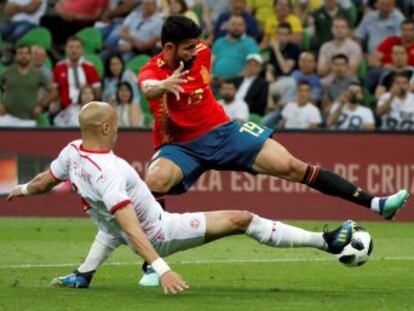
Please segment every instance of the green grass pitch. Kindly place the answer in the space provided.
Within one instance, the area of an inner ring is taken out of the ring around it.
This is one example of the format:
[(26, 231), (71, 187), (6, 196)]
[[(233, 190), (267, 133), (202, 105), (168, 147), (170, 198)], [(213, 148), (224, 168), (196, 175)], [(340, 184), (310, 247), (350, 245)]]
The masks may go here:
[[(169, 264), (188, 281), (191, 288), (184, 293), (174, 296), (164, 296), (159, 288), (137, 288), (137, 281), (140, 276), (140, 261), (125, 247), (118, 249), (106, 264), (97, 273), (89, 289), (73, 289), (53, 288), (49, 286), (51, 279), (71, 272), (84, 257), (96, 232), (95, 226), (87, 219), (42, 219), (0, 218), (0, 311), (47, 310), (152, 310), (195, 311), (210, 310), (414, 310), (414, 224), (386, 223), (360, 223), (372, 233), (374, 241), (374, 253), (371, 261), (359, 268), (345, 268), (330, 255), (310, 249), (277, 249), (263, 246), (244, 236), (227, 238), (203, 247), (167, 257)], [(324, 222), (288, 222), (312, 230), (321, 230)]]

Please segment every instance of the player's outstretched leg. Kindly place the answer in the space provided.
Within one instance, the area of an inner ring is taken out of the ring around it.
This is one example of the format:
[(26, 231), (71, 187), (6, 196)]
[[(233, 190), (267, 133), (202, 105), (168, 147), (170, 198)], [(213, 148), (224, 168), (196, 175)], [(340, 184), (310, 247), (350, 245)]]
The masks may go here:
[(107, 234), (103, 232), (99, 231), (95, 238), (95, 239), (84, 262), (72, 273), (62, 277), (58, 277), (52, 280), (51, 285), (54, 287), (87, 288), (88, 288), (91, 281), (95, 272), (103, 263), (108, 258), (115, 248), (119, 246), (120, 242)]
[(355, 223), (349, 220), (345, 222), (333, 231), (317, 232), (313, 232), (309, 231), (277, 221), (267, 219), (246, 211), (222, 211), (218, 212), (211, 212), (205, 213), (207, 226), (206, 231), (206, 243), (225, 236), (239, 234), (245, 234), (263, 244), (274, 247), (286, 248), (289, 247), (310, 247), (320, 249), (335, 254), (340, 253), (346, 245), (350, 243), (354, 231)]
[(395, 194), (382, 198), (374, 196), (355, 185), (338, 175), (328, 170), (323, 169), (315, 165), (309, 165), (295, 158), (281, 145), (272, 139), (268, 139), (263, 146), (256, 159), (253, 169), (258, 173), (266, 174), (279, 177), (294, 182), (299, 182), (305, 184), (314, 189), (326, 194), (339, 197), (370, 209), (379, 214), (384, 218), (388, 220), (394, 219), (395, 215), (404, 205), (410, 194), (405, 190), (401, 190)]

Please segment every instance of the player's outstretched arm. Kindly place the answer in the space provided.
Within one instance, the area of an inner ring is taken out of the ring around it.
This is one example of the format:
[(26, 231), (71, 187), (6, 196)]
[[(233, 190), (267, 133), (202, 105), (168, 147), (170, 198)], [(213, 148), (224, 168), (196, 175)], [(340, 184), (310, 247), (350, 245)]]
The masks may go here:
[(11, 191), (6, 200), (9, 201), (16, 197), (32, 195), (44, 193), (48, 192), (55, 186), (59, 183), (50, 173), (49, 171), (44, 171), (33, 178), (32, 180), (25, 184), (18, 185)]
[(180, 98), (180, 94), (184, 91), (180, 84), (188, 81), (182, 77), (188, 74), (188, 71), (183, 71), (185, 65), (181, 62), (179, 67), (171, 76), (164, 80), (156, 80), (150, 79), (146, 80), (141, 83), (141, 91), (145, 98), (150, 99), (156, 99), (161, 97), (167, 92), (174, 94), (178, 101)]
[(189, 287), (182, 277), (170, 269), (168, 265), (158, 254), (142, 230), (139, 221), (131, 204), (129, 204), (115, 211), (115, 216), (122, 229), (127, 235), (129, 241), (130, 241), (137, 252), (144, 260), (150, 263), (152, 267), (160, 277), (161, 284), (165, 294), (175, 294)]

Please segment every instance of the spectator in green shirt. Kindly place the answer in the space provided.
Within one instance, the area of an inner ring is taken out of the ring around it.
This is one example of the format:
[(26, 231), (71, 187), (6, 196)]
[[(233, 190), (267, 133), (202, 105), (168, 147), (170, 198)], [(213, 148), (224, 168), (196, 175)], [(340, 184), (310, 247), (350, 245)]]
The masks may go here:
[[(35, 68), (31, 65), (31, 54), (30, 47), (23, 45), (17, 48), (15, 59), (17, 63), (5, 70), (0, 76), (0, 85), (3, 91), (3, 99), (0, 103), (0, 110), (11, 116), (23, 119), (35, 119), (42, 114), (43, 110), (47, 108), (51, 98), (51, 82), (39, 69)], [(49, 90), (47, 95), (38, 100), (38, 91), (43, 87)]]

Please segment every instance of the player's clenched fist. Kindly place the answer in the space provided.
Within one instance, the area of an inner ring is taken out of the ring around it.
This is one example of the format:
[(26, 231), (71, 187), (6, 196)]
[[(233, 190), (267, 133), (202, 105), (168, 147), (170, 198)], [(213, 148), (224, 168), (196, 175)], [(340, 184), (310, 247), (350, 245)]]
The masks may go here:
[(175, 294), (179, 292), (181, 292), (185, 289), (189, 288), (188, 284), (185, 282), (181, 276), (173, 271), (169, 271), (165, 272), (160, 278), (161, 285), (163, 289), (165, 294)]

